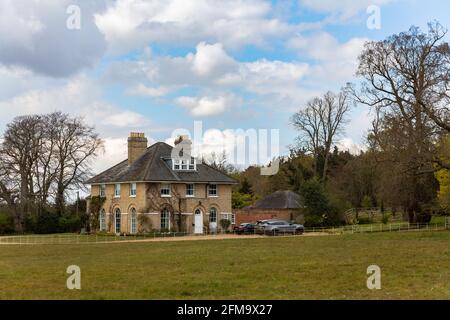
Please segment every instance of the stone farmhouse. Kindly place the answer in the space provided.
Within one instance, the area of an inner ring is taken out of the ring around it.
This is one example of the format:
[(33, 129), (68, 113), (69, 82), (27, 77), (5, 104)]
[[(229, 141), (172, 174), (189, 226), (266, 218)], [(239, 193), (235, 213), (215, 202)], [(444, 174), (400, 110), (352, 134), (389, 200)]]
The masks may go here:
[[(181, 158), (173, 156), (173, 147), (163, 142), (159, 142), (147, 147), (148, 142), (143, 133), (131, 133), (128, 139), (128, 159), (121, 162), (87, 181), (86, 184), (91, 186), (91, 199), (88, 203), (88, 211), (93, 197), (101, 197), (104, 201), (99, 214), (99, 230), (121, 234), (132, 234), (156, 231), (173, 231), (197, 234), (220, 231), (222, 219), (229, 220), (232, 226), (234, 222), (231, 199), (232, 187), (237, 181), (223, 173), (203, 163), (198, 159), (190, 156)], [(190, 147), (191, 142), (187, 136), (181, 136), (175, 142), (176, 149), (181, 144), (186, 147)]]

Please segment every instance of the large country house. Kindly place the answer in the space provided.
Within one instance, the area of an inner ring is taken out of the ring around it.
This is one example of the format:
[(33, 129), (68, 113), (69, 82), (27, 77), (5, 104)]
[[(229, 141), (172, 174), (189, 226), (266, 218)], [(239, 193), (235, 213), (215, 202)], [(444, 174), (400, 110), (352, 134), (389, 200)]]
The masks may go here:
[[(131, 133), (128, 139), (128, 159), (112, 167), (87, 181), (91, 188), (91, 200), (95, 197), (104, 201), (99, 213), (99, 230), (119, 234), (134, 234), (158, 230), (169, 231), (176, 231), (199, 234), (209, 231), (214, 232), (221, 229), (220, 220), (225, 219), (233, 223), (234, 217), (232, 213), (231, 196), (232, 185), (236, 183), (234, 179), (191, 156), (189, 161), (173, 157), (172, 153), (173, 147), (165, 143), (159, 142), (147, 148), (147, 140), (143, 133)], [(176, 147), (179, 143), (187, 144), (191, 143), (187, 136), (181, 136), (175, 143)]]

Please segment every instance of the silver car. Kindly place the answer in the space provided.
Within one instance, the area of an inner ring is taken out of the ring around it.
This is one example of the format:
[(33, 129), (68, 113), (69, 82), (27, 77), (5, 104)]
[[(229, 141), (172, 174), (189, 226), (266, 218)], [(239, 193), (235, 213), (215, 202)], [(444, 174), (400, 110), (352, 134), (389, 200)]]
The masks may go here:
[(283, 220), (268, 220), (261, 224), (262, 233), (266, 234), (264, 235), (270, 235), (297, 234), (303, 234), (304, 230), (304, 226), (299, 224), (293, 224)]

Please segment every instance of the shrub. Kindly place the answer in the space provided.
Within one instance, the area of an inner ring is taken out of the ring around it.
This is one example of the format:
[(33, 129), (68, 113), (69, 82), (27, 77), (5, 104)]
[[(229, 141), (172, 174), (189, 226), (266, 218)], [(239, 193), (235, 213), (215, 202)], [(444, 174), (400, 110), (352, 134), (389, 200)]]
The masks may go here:
[(339, 209), (337, 205), (334, 205), (325, 191), (321, 183), (316, 179), (310, 179), (303, 184), (300, 189), (300, 195), (306, 208), (305, 211), (305, 224), (312, 226), (333, 226), (341, 224), (343, 220), (339, 213)]
[(367, 217), (360, 217), (362, 216), (358, 217), (357, 225), (358, 224), (372, 224), (373, 222), (373, 220), (371, 218)]
[(222, 229), (226, 231), (230, 227), (231, 223), (231, 221), (227, 219), (221, 219), (219, 222)]
[(306, 215), (305, 217), (305, 221), (304, 223), (305, 227), (318, 227), (322, 226), (323, 222), (323, 218), (320, 216)]
[(5, 214), (7, 213), (0, 212), (0, 234), (5, 234), (14, 232), (14, 229), (13, 222), (9, 215)]
[(139, 233), (147, 233), (151, 231), (153, 227), (152, 224), (151, 220), (149, 216), (144, 214), (139, 214), (138, 217)]
[(55, 233), (59, 232), (59, 219), (56, 213), (55, 213), (45, 209), (37, 215), (31, 217), (27, 219), (26, 223), (27, 227), (27, 230), (31, 231), (37, 234), (48, 234)]
[(389, 221), (390, 217), (391, 216), (387, 214), (383, 214), (382, 218), (382, 222), (383, 224), (387, 224)]
[(236, 209), (240, 209), (250, 205), (254, 202), (253, 196), (250, 194), (244, 194), (240, 192), (234, 191), (232, 193), (232, 207)]
[(67, 215), (62, 217), (61, 217), (58, 222), (59, 226), (59, 232), (64, 232), (62, 233), (71, 232), (78, 232), (81, 228), (82, 222), (81, 224), (81, 219), (79, 216), (75, 215)]

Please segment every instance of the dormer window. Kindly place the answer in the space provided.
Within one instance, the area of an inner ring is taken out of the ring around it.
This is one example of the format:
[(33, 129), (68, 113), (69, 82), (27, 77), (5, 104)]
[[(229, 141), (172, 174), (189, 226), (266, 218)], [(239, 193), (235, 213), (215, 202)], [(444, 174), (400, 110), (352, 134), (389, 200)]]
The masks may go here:
[(173, 165), (174, 163), (173, 168), (175, 170), (180, 170), (180, 160), (173, 160)]
[(187, 170), (188, 168), (188, 161), (186, 160), (181, 160), (181, 170)]
[(187, 170), (195, 171), (196, 169), (196, 159), (194, 158), (189, 159), (191, 160), (181, 159), (173, 159), (173, 170), (174, 170), (189, 171)]

